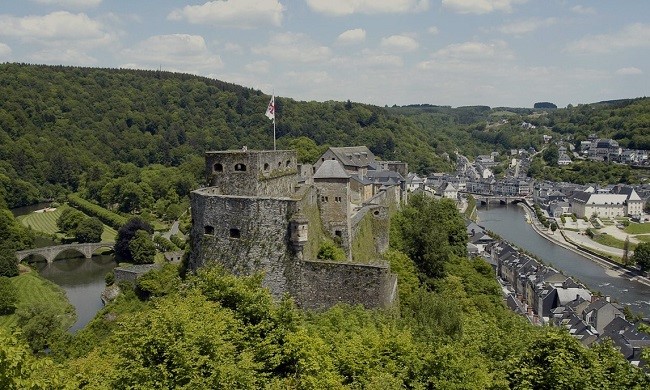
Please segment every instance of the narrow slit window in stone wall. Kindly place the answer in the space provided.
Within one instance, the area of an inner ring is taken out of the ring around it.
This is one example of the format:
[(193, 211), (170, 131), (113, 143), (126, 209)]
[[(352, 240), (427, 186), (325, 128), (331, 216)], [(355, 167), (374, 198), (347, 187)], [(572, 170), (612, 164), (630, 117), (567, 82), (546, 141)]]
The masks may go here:
[(204, 234), (209, 235), (213, 235), (214, 233), (214, 227), (209, 225), (206, 225), (204, 228)]
[(237, 163), (239, 164), (235, 164), (234, 169), (236, 171), (246, 171), (246, 166), (245, 164)]
[(269, 165), (270, 164), (266, 163), (264, 165), (264, 171), (268, 171), (269, 169)]
[(217, 172), (223, 172), (223, 165), (219, 163), (216, 163), (214, 166), (214, 171)]
[(238, 239), (242, 236), (240, 234), (240, 230), (235, 228), (231, 228), (230, 231), (230, 238), (233, 238)]

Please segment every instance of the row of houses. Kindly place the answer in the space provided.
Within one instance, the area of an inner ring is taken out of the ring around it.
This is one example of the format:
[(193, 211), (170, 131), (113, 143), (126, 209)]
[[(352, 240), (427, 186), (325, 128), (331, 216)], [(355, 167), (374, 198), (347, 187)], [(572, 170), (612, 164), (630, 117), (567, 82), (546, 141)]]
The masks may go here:
[(407, 178), (407, 189), (412, 192), (420, 188), (424, 188), (435, 191), (440, 194), (445, 193), (452, 194), (453, 191), (460, 192), (466, 192), (491, 196), (527, 196), (531, 194), (533, 190), (533, 185), (531, 180), (527, 180), (510, 178), (498, 180), (493, 177), (485, 178), (470, 178), (458, 175), (442, 173), (436, 173), (426, 178), (422, 178), (414, 174), (410, 174)]
[(612, 139), (602, 139), (591, 137), (586, 141), (581, 141), (580, 146), (581, 153), (591, 160), (601, 161), (616, 162), (633, 165), (648, 163), (648, 150), (638, 150), (623, 148), (619, 146), (618, 142)]
[(580, 283), (556, 270), (521, 252), (517, 247), (502, 241), (494, 241), (488, 248), (491, 260), (502, 283), (507, 305), (516, 312), (528, 318), (531, 323), (539, 325), (551, 325), (563, 327), (586, 347), (609, 338), (629, 362), (637, 366), (645, 364), (640, 358), (642, 349), (650, 346), (650, 335), (639, 331), (638, 325), (627, 320), (622, 306), (611, 301), (609, 297), (597, 296)]

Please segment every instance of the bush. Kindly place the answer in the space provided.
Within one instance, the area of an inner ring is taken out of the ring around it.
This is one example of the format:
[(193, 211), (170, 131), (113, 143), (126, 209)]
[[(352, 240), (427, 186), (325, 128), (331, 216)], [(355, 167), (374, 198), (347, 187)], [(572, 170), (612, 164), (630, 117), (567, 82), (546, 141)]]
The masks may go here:
[(176, 234), (177, 235), (172, 235), (170, 238), (172, 243), (178, 247), (179, 249), (184, 250), (186, 247), (186, 241), (180, 235)]
[(106, 286), (110, 286), (114, 284), (115, 280), (115, 274), (113, 270), (112, 270), (105, 275), (105, 282)]
[(161, 235), (156, 235), (153, 240), (154, 244), (155, 244), (158, 251), (162, 252), (166, 252), (173, 251), (178, 249), (176, 245), (171, 241), (167, 239)]
[(0, 315), (12, 314), (15, 312), (18, 301), (18, 297), (17, 292), (10, 279), (6, 277), (2, 276), (0, 279)]
[(320, 246), (317, 257), (318, 259), (327, 260), (332, 260), (341, 261), (346, 259), (346, 255), (342, 248), (335, 245), (335, 243), (330, 240), (325, 240)]
[(7, 248), (2, 248), (0, 251), (0, 276), (9, 277), (17, 276), (19, 273), (18, 262), (11, 249)]

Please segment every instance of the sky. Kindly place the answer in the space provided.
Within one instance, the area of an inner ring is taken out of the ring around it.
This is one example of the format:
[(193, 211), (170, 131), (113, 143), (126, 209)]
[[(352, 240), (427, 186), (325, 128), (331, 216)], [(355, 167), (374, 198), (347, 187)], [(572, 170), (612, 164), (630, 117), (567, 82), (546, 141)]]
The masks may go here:
[(570, 0), (225, 0), (210, 1), (130, 0), (0, 0), (0, 61), (97, 67), (153, 69), (196, 74), (261, 90), (266, 93), (306, 101), (351, 101), (379, 105), (431, 104), (457, 106), (474, 105), (530, 107), (537, 101), (550, 101), (562, 107), (605, 100), (646, 96), (650, 89), (650, 1)]

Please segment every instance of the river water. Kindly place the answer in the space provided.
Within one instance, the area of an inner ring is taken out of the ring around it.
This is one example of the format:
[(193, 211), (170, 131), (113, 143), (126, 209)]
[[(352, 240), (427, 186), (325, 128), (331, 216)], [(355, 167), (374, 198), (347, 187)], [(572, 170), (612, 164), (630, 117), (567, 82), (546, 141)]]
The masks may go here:
[(611, 296), (613, 300), (629, 306), (632, 311), (639, 313), (646, 317), (650, 316), (650, 287), (617, 275), (614, 271), (606, 270), (597, 264), (578, 254), (557, 245), (539, 236), (525, 220), (525, 212), (520, 206), (509, 205), (507, 206), (492, 206), (488, 208), (482, 207), (478, 209), (479, 219), (479, 225), (498, 234), (504, 239), (532, 253), (549, 265), (585, 284), (590, 290)]
[[(85, 326), (103, 306), (100, 296), (105, 287), (105, 275), (113, 269), (117, 264), (112, 255), (95, 255), (90, 259), (86, 259), (77, 253), (65, 251), (54, 262), (49, 264), (42, 258), (35, 257), (27, 260), (38, 260), (30, 263), (42, 276), (58, 285), (64, 290), (69, 301), (75, 308), (77, 320), (68, 331), (73, 332)], [(23, 215), (47, 206), (49, 204), (40, 204), (11, 210), (15, 216)], [(37, 237), (34, 247), (43, 247), (57, 244), (53, 241), (45, 238)]]

